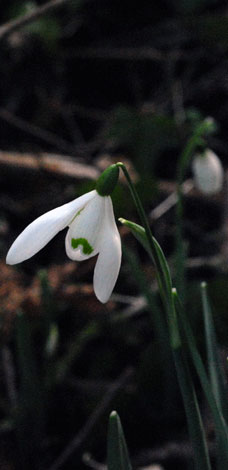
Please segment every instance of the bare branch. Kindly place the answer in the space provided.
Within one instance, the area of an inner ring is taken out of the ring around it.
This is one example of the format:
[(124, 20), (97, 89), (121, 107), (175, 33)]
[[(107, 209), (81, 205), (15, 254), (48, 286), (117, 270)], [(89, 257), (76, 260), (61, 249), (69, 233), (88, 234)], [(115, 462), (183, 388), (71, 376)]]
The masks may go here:
[(71, 0), (52, 0), (37, 8), (25, 15), (14, 20), (12, 20), (0, 26), (0, 41), (6, 38), (14, 32), (35, 21), (45, 14), (50, 12), (62, 6)]
[[(178, 200), (177, 191), (174, 191), (163, 201), (152, 210), (150, 214), (150, 218), (153, 220), (157, 220), (158, 219), (174, 206), (175, 206)], [(188, 194), (193, 188), (194, 186), (193, 182), (191, 179), (187, 179), (182, 185), (182, 191), (184, 195)]]
[(48, 173), (58, 174), (67, 178), (73, 179), (80, 179), (82, 178), (96, 180), (99, 176), (100, 172), (96, 167), (79, 162), (75, 159), (65, 156), (46, 153), (42, 152), (37, 155), (26, 153), (0, 151), (0, 166), (12, 167), (17, 168), (26, 169), (32, 171), (44, 171)]
[(85, 453), (82, 457), (82, 462), (90, 468), (94, 470), (107, 470), (107, 466), (97, 462), (98, 461), (95, 461), (89, 453)]

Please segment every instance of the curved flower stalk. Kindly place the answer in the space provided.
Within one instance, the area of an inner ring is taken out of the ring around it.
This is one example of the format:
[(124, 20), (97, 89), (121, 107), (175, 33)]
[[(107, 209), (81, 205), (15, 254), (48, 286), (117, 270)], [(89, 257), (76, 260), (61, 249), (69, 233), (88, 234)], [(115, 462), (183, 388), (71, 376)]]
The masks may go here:
[(119, 272), (121, 261), (121, 245), (119, 233), (117, 229), (114, 217), (111, 197), (108, 195), (99, 195), (96, 189), (70, 202), (48, 212), (44, 214), (27, 226), (14, 242), (7, 255), (6, 262), (11, 265), (19, 263), (30, 258), (43, 248), (57, 233), (67, 227), (69, 227), (65, 241), (66, 252), (69, 258), (76, 261), (82, 261), (98, 254), (93, 281), (95, 294), (99, 300), (103, 303), (107, 302), (115, 285)]
[(201, 191), (206, 194), (214, 194), (218, 192), (222, 189), (223, 181), (223, 176), (224, 174), (222, 165), (220, 160), (214, 152), (207, 148), (203, 154), (199, 154), (194, 157), (192, 165), (193, 169), (195, 185)]

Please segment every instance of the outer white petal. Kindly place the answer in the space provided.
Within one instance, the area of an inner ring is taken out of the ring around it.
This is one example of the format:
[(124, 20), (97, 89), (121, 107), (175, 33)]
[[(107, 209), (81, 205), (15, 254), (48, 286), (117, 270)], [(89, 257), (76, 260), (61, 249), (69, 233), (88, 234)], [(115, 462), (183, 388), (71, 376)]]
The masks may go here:
[(96, 191), (94, 190), (70, 202), (48, 212), (38, 218), (25, 228), (25, 229), (16, 239), (8, 252), (6, 260), (7, 264), (16, 264), (30, 258), (45, 246), (58, 232), (66, 227), (71, 221), (77, 212), (87, 204), (96, 195)]
[[(104, 220), (105, 202), (105, 198), (98, 195), (97, 191), (95, 196), (86, 206), (82, 211), (72, 222), (67, 233), (65, 241), (66, 252), (69, 258), (73, 260), (80, 261), (90, 258), (98, 253), (98, 244), (100, 237), (100, 232), (102, 228)], [(73, 248), (71, 244), (72, 239), (81, 239), (79, 238), (85, 239), (89, 244), (93, 251), (89, 254), (83, 253), (83, 246), (81, 245), (76, 249)]]
[(107, 302), (112, 292), (116, 282), (119, 272), (121, 261), (121, 245), (120, 236), (115, 223), (111, 198), (109, 196), (104, 198), (105, 200), (105, 212), (104, 216), (105, 218), (99, 243), (99, 253), (94, 272), (94, 290), (97, 297), (102, 303)]
[(201, 191), (206, 194), (214, 194), (222, 189), (224, 172), (220, 160), (215, 153), (208, 149), (207, 148), (204, 155), (196, 155), (194, 159), (192, 164), (193, 168), (195, 184), (197, 188)]

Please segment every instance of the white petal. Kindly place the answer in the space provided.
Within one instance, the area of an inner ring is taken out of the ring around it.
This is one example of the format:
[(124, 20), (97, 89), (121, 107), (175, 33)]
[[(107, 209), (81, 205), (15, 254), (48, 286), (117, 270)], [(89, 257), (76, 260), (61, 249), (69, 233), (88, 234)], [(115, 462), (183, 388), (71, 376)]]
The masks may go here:
[(70, 202), (48, 212), (38, 218), (25, 228), (25, 229), (16, 239), (8, 252), (6, 260), (7, 264), (16, 264), (30, 258), (45, 246), (58, 232), (66, 227), (71, 221), (77, 212), (87, 204), (98, 193), (94, 190)]
[(104, 198), (105, 200), (105, 219), (99, 243), (99, 253), (94, 272), (94, 290), (97, 298), (103, 303), (107, 302), (112, 292), (116, 282), (119, 272), (121, 261), (121, 245), (120, 236), (115, 223), (111, 198), (109, 196)]
[(193, 165), (194, 179), (196, 187), (201, 191), (206, 194), (214, 194), (218, 192), (222, 189), (224, 173), (222, 165), (219, 159), (215, 153), (208, 149), (207, 148), (203, 155), (196, 155), (193, 161)]
[[(66, 251), (67, 254), (70, 259), (80, 261), (90, 258), (98, 253), (98, 249), (97, 245), (100, 237), (100, 232), (103, 226), (105, 205), (105, 198), (100, 196), (96, 192), (96, 196), (91, 200), (77, 217), (73, 220), (67, 233), (65, 241)], [(72, 240), (77, 241), (78, 243), (78, 248), (72, 248)]]

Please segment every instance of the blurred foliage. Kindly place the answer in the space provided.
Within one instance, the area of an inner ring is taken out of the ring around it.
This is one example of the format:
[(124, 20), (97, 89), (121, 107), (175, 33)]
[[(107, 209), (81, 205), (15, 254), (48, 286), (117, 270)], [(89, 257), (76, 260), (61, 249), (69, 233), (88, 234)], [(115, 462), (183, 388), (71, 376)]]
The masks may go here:
[(141, 174), (147, 174), (148, 171), (153, 172), (156, 161), (162, 152), (173, 147), (176, 148), (178, 143), (177, 132), (174, 119), (167, 116), (160, 116), (128, 108), (120, 107), (113, 112), (113, 122), (110, 127), (108, 137), (114, 139), (116, 145), (124, 146), (128, 152), (129, 155), (135, 163)]

